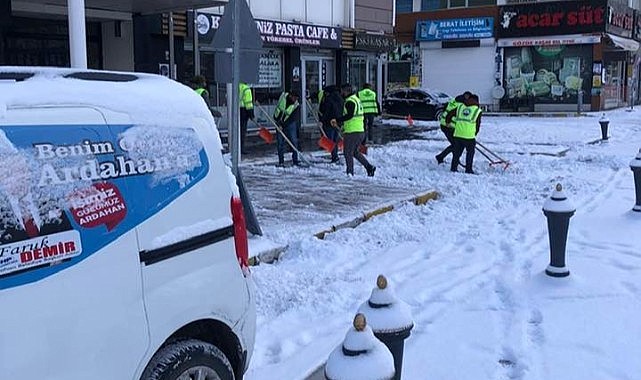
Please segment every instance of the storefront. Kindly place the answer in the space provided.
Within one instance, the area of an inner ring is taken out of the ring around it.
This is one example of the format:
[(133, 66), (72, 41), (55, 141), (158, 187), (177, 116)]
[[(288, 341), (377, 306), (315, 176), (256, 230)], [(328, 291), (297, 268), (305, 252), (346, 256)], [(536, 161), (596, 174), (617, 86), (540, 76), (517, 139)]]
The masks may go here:
[(361, 89), (365, 83), (369, 83), (377, 93), (383, 95), (386, 87), (387, 67), (389, 53), (393, 51), (396, 45), (395, 39), (389, 35), (378, 33), (361, 32), (357, 31), (353, 33), (353, 45), (343, 47), (347, 48), (346, 53), (346, 76), (347, 82), (356, 88)]
[(496, 86), (495, 67), (496, 44), (494, 38), (494, 16), (489, 16), (445, 19), (434, 19), (418, 21), (416, 27), (416, 39), (420, 44), (422, 63), (422, 87), (440, 91), (455, 96), (466, 91), (470, 91), (479, 95), (481, 103), (487, 105), (492, 103), (492, 89)]
[(500, 103), (501, 110), (510, 111), (576, 111), (579, 107), (583, 111), (604, 109), (618, 107), (626, 104), (628, 69), (631, 51), (638, 49), (638, 43), (630, 39), (632, 32), (632, 11), (627, 5), (605, 0), (593, 0), (578, 2), (553, 2), (526, 4), (500, 7), (497, 33), (503, 67), (502, 73), (503, 96)]
[[(336, 83), (336, 55), (340, 48), (342, 31), (340, 28), (282, 21), (255, 19), (257, 26), (263, 41), (263, 52), (260, 59), (258, 83), (250, 84), (254, 91), (255, 100), (270, 113), (283, 90), (297, 90), (304, 98), (308, 97), (313, 103), (317, 102), (317, 94), (324, 86)], [(200, 72), (210, 81), (212, 101), (216, 107), (225, 107), (225, 83), (217, 83), (214, 73), (214, 57), (216, 50), (212, 44), (213, 38), (219, 26), (221, 15), (204, 13), (197, 13), (197, 27), (200, 56)], [(185, 44), (186, 56), (183, 69), (193, 72), (193, 43), (189, 41)], [(314, 114), (306, 102), (302, 102), (303, 124), (315, 124)]]
[(626, 1), (609, 0), (607, 5), (608, 13), (606, 25), (606, 33), (603, 38), (602, 49), (602, 60), (603, 64), (601, 93), (600, 94), (600, 105), (602, 109), (609, 109), (624, 106), (629, 103), (631, 94), (628, 82), (632, 80), (633, 56), (637, 51), (639, 44), (631, 39), (633, 34), (634, 24), (634, 11), (628, 7)]

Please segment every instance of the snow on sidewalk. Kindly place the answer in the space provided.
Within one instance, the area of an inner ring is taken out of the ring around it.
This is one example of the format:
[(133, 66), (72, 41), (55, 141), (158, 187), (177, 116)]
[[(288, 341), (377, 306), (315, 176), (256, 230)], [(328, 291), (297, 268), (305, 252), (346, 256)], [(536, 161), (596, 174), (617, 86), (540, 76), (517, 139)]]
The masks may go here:
[[(638, 232), (641, 216), (629, 212), (633, 204), (632, 177), (628, 164), (640, 146), (641, 113), (610, 113), (612, 139), (605, 144), (585, 144), (601, 135), (596, 118), (485, 118), (480, 140), (503, 153), (513, 163), (507, 171), (491, 168), (477, 155), (475, 167), (478, 175), (452, 174), (433, 159), (443, 145), (434, 142), (440, 132), (426, 132), (426, 140), (403, 141), (370, 150), (370, 158), (379, 168), (376, 178), (355, 178), (346, 183), (342, 171), (320, 168), (290, 175), (297, 181), (287, 182), (288, 169), (255, 166), (253, 176), (261, 181), (260, 193), (250, 189), (262, 215), (271, 219), (264, 227), (268, 239), (287, 241), (289, 248), (277, 264), (257, 266), (253, 271), (258, 290), (258, 326), (256, 347), (246, 379), (303, 379), (324, 361), (344, 334), (359, 304), (366, 298), (379, 272), (387, 274), (400, 297), (411, 305), (417, 324), (406, 344), (404, 378), (409, 379), (611, 379), (636, 379), (640, 369), (641, 325), (636, 322), (641, 310), (641, 236)], [(372, 187), (380, 198), (411, 189), (437, 188), (443, 198), (420, 207), (409, 204), (352, 229), (341, 230), (320, 241), (309, 234), (334, 216), (361, 210), (362, 204), (325, 203), (323, 208), (303, 207), (309, 198), (298, 193), (301, 186), (327, 196)], [(569, 279), (550, 279), (542, 273), (549, 261), (546, 225), (541, 206), (559, 181), (579, 210), (571, 221), (568, 254)], [(530, 154), (545, 143), (569, 149), (564, 155)], [(282, 206), (264, 207), (282, 201)], [(336, 190), (333, 180), (341, 181)]]

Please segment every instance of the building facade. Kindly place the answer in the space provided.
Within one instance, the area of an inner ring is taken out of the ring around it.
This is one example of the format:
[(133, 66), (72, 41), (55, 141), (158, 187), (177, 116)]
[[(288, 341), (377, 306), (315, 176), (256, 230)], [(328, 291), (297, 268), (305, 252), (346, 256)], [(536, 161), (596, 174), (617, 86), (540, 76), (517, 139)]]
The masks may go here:
[[(412, 59), (412, 70), (405, 70), (405, 84), (438, 89), (455, 96), (466, 88), (480, 95), (482, 103), (491, 109), (509, 111), (603, 110), (639, 102), (639, 75), (641, 28), (641, 15), (624, 0), (604, 0), (536, 2), (505, 1), (500, 5), (451, 9), (447, 7), (464, 0), (422, 1), (412, 0), (410, 14), (410, 1), (397, 2), (397, 40), (410, 46), (420, 59)], [(415, 12), (427, 7), (441, 7), (436, 11)], [(408, 46), (405, 50), (410, 57), (413, 50)], [(452, 73), (452, 67), (457, 67), (456, 73)]]

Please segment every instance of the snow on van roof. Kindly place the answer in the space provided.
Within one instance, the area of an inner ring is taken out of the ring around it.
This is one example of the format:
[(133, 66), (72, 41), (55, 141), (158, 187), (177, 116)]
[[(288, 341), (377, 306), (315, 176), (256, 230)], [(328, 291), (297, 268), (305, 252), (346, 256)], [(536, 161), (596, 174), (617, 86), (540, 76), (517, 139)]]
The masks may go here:
[(186, 118), (201, 117), (213, 122), (213, 118), (201, 97), (188, 87), (162, 76), (150, 74), (71, 69), (71, 68), (19, 67), (0, 66), (0, 119), (8, 108), (30, 106), (53, 105), (77, 105), (94, 106), (128, 114), (134, 124), (142, 124), (162, 126), (183, 126)]

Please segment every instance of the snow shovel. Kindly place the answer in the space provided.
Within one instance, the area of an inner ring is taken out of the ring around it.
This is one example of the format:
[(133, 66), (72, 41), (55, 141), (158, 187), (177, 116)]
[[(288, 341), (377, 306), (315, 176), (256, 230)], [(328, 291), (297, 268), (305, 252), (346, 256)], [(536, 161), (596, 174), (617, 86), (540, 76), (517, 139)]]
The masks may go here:
[(289, 146), (297, 153), (299, 157), (306, 165), (311, 166), (313, 162), (296, 147), (294, 145), (282, 129), (273, 119), (269, 114), (260, 104), (256, 104), (259, 110), (261, 110), (267, 119), (269, 121), (273, 124), (277, 131), (284, 139)]
[(307, 98), (306, 103), (308, 108), (312, 111), (313, 116), (318, 126), (321, 133), (321, 136), (318, 141), (318, 146), (324, 150), (330, 153), (334, 150), (335, 144), (331, 139), (330, 140), (322, 127), (323, 123), (319, 120), (317, 112), (319, 112)]
[(491, 167), (493, 167), (496, 165), (502, 165), (504, 171), (510, 166), (510, 162), (504, 159), (489, 149), (481, 143), (477, 141), (476, 144), (476, 150), (488, 160)]
[(273, 135), (271, 133), (266, 127), (262, 126), (260, 126), (260, 128), (258, 132), (259, 136), (268, 144), (272, 144), (274, 139)]

